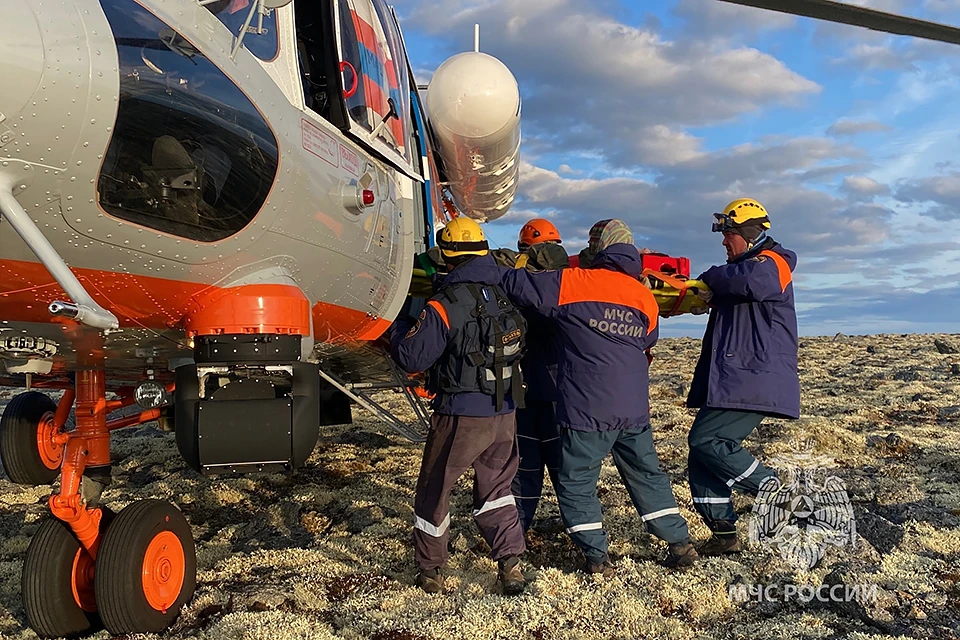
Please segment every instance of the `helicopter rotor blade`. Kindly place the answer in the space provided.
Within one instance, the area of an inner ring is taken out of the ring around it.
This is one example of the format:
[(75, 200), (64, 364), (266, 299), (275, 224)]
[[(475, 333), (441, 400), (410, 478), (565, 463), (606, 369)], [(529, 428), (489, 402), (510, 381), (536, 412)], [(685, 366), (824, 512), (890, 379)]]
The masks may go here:
[(839, 23), (852, 25), (897, 35), (903, 35), (953, 44), (960, 44), (960, 28), (919, 19), (903, 16), (865, 7), (852, 5), (832, 0), (719, 0), (724, 2)]

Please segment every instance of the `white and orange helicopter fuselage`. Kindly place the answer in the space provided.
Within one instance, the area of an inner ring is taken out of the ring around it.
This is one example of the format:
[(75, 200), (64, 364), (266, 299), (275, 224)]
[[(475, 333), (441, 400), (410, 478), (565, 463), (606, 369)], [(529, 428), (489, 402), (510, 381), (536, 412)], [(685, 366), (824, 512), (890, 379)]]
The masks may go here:
[[(477, 51), (456, 55), (436, 72), (422, 106), (395, 17), (381, 0), (63, 0), (51, 3), (11, 0), (4, 2), (0, 110), (0, 383), (64, 389), (59, 405), (37, 392), (22, 393), (6, 409), (1, 443), (6, 474), (16, 482), (40, 484), (61, 475), (61, 489), (50, 498), (54, 521), (73, 541), (73, 603), (57, 604), (39, 594), (62, 591), (40, 546), (28, 551), (23, 578), (40, 586), (23, 592), (29, 622), (42, 635), (68, 635), (93, 622), (100, 590), (123, 590), (121, 576), (93, 574), (100, 555), (137, 554), (179, 568), (179, 587), (162, 584), (160, 568), (127, 605), (145, 607), (139, 616), (99, 607), (103, 623), (114, 633), (162, 630), (192, 592), (192, 540), (143, 514), (137, 517), (166, 543), (178, 536), (179, 550), (171, 556), (107, 537), (127, 509), (108, 528), (97, 490), (109, 481), (109, 432), (165, 416), (188, 465), (204, 473), (296, 468), (313, 450), (319, 424), (343, 418), (343, 393), (366, 404), (360, 391), (366, 371), (389, 370), (371, 348), (408, 303), (415, 256), (429, 246), (434, 229), (447, 219), (443, 196), (482, 221), (505, 214), (514, 199), (518, 167), (520, 98), (515, 79), (501, 62)], [(143, 411), (108, 421), (109, 412), (136, 404)], [(75, 408), (76, 428), (65, 426)], [(164, 522), (183, 518), (167, 510)]]

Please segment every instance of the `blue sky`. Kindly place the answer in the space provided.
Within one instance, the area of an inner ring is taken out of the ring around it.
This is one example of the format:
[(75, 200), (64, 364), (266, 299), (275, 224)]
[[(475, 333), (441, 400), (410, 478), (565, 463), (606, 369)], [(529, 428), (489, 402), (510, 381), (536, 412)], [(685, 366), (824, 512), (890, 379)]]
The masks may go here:
[[(691, 258), (694, 275), (725, 259), (719, 235), (709, 233), (711, 214), (735, 197), (755, 197), (769, 209), (775, 238), (800, 256), (795, 279), (800, 331), (805, 335), (935, 332), (957, 332), (960, 309), (960, 163), (960, 48), (706, 0), (398, 0), (395, 4), (413, 65), (422, 83), (447, 56), (472, 48), (473, 23), (481, 24), (481, 50), (498, 57), (516, 74), (523, 99), (523, 164), (517, 202), (510, 214), (486, 227), (493, 242), (513, 247), (519, 227), (529, 217), (546, 216), (558, 225), (570, 254), (583, 247), (590, 225), (600, 218), (619, 217), (631, 224), (639, 246)], [(854, 3), (950, 24), (960, 24), (960, 0), (864, 0)], [(680, 317), (662, 322), (662, 335), (702, 335), (704, 317)]]

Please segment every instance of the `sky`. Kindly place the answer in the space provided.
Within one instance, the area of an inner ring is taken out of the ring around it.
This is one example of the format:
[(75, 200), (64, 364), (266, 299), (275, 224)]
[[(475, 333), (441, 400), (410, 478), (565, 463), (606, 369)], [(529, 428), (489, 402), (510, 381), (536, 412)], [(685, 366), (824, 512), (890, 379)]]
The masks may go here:
[[(960, 47), (704, 0), (393, 0), (418, 83), (428, 84), (433, 71), (449, 56), (473, 47), (473, 23), (480, 23), (480, 49), (502, 60), (517, 78), (522, 98), (522, 166), (516, 201), (508, 215), (485, 226), (492, 243), (514, 248), (519, 227), (530, 217), (548, 217), (558, 226), (570, 255), (585, 247), (589, 227), (596, 221), (617, 216), (632, 226), (637, 246), (690, 258), (694, 276), (726, 259), (719, 234), (710, 233), (711, 214), (736, 197), (754, 197), (766, 207), (772, 220), (771, 236), (798, 254), (795, 293), (801, 335), (958, 332), (960, 305), (960, 123)], [(851, 3), (960, 26), (960, 0), (862, 0)], [(701, 336), (706, 317), (682, 316), (661, 322), (662, 336)]]

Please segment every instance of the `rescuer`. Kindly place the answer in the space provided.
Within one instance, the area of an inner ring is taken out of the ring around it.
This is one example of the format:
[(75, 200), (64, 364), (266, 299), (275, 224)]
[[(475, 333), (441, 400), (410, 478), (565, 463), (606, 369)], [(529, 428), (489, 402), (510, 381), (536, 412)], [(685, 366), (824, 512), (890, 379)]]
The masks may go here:
[[(517, 433), (520, 462), (512, 487), (524, 532), (530, 528), (543, 490), (545, 468), (556, 491), (558, 483), (557, 474), (560, 457), (560, 437), (556, 421), (556, 404), (557, 340), (555, 324), (529, 309), (524, 315), (529, 327), (526, 353), (520, 363), (526, 388), (524, 399), (525, 407), (517, 409)], [(534, 272), (567, 268), (568, 255), (561, 245), (562, 240), (559, 231), (549, 220), (537, 218), (529, 221), (521, 228), (517, 245), (519, 257), (514, 266)]]
[(471, 219), (458, 216), (437, 233), (437, 242), (448, 273), (414, 325), (407, 319), (396, 324), (390, 339), (394, 360), (408, 373), (429, 370), (427, 388), (435, 394), (430, 428), (415, 493), (413, 534), (419, 586), (429, 594), (443, 591), (443, 576), (440, 570), (448, 558), (450, 492), (460, 476), (472, 466), (475, 471), (473, 517), (499, 565), (498, 578), (506, 595), (519, 594), (526, 585), (518, 559), (526, 548), (511, 483), (518, 469), (515, 405), (522, 392), (518, 366), (526, 333), (526, 322), (499, 286), (500, 275), (480, 226)]
[(705, 556), (740, 552), (731, 497), (732, 488), (756, 495), (763, 481), (775, 475), (740, 445), (758, 426), (765, 416), (798, 419), (800, 411), (800, 391), (798, 373), (798, 334), (792, 275), (798, 257), (767, 235), (771, 226), (768, 214), (761, 204), (751, 199), (737, 199), (727, 205), (722, 213), (714, 214), (713, 232), (722, 232), (728, 263), (708, 270), (698, 277), (709, 286), (710, 292), (702, 295), (712, 306), (686, 406), (700, 409), (689, 433), (689, 479), (694, 506), (714, 534), (698, 551)]
[(618, 219), (598, 222), (590, 232), (597, 252), (589, 259), (590, 267), (533, 273), (520, 269), (502, 269), (501, 281), (507, 294), (522, 308), (537, 309), (553, 321), (558, 331), (557, 420), (561, 436), (561, 458), (557, 486), (558, 500), (566, 531), (586, 555), (585, 571), (611, 577), (614, 573), (596, 490), (603, 458), (610, 453), (646, 529), (668, 543), (667, 567), (691, 566), (699, 557), (689, 539), (687, 524), (680, 514), (667, 476), (661, 471), (653, 443), (649, 416), (648, 363), (643, 351), (656, 342), (659, 309), (652, 292), (640, 283), (641, 261), (628, 226)]

